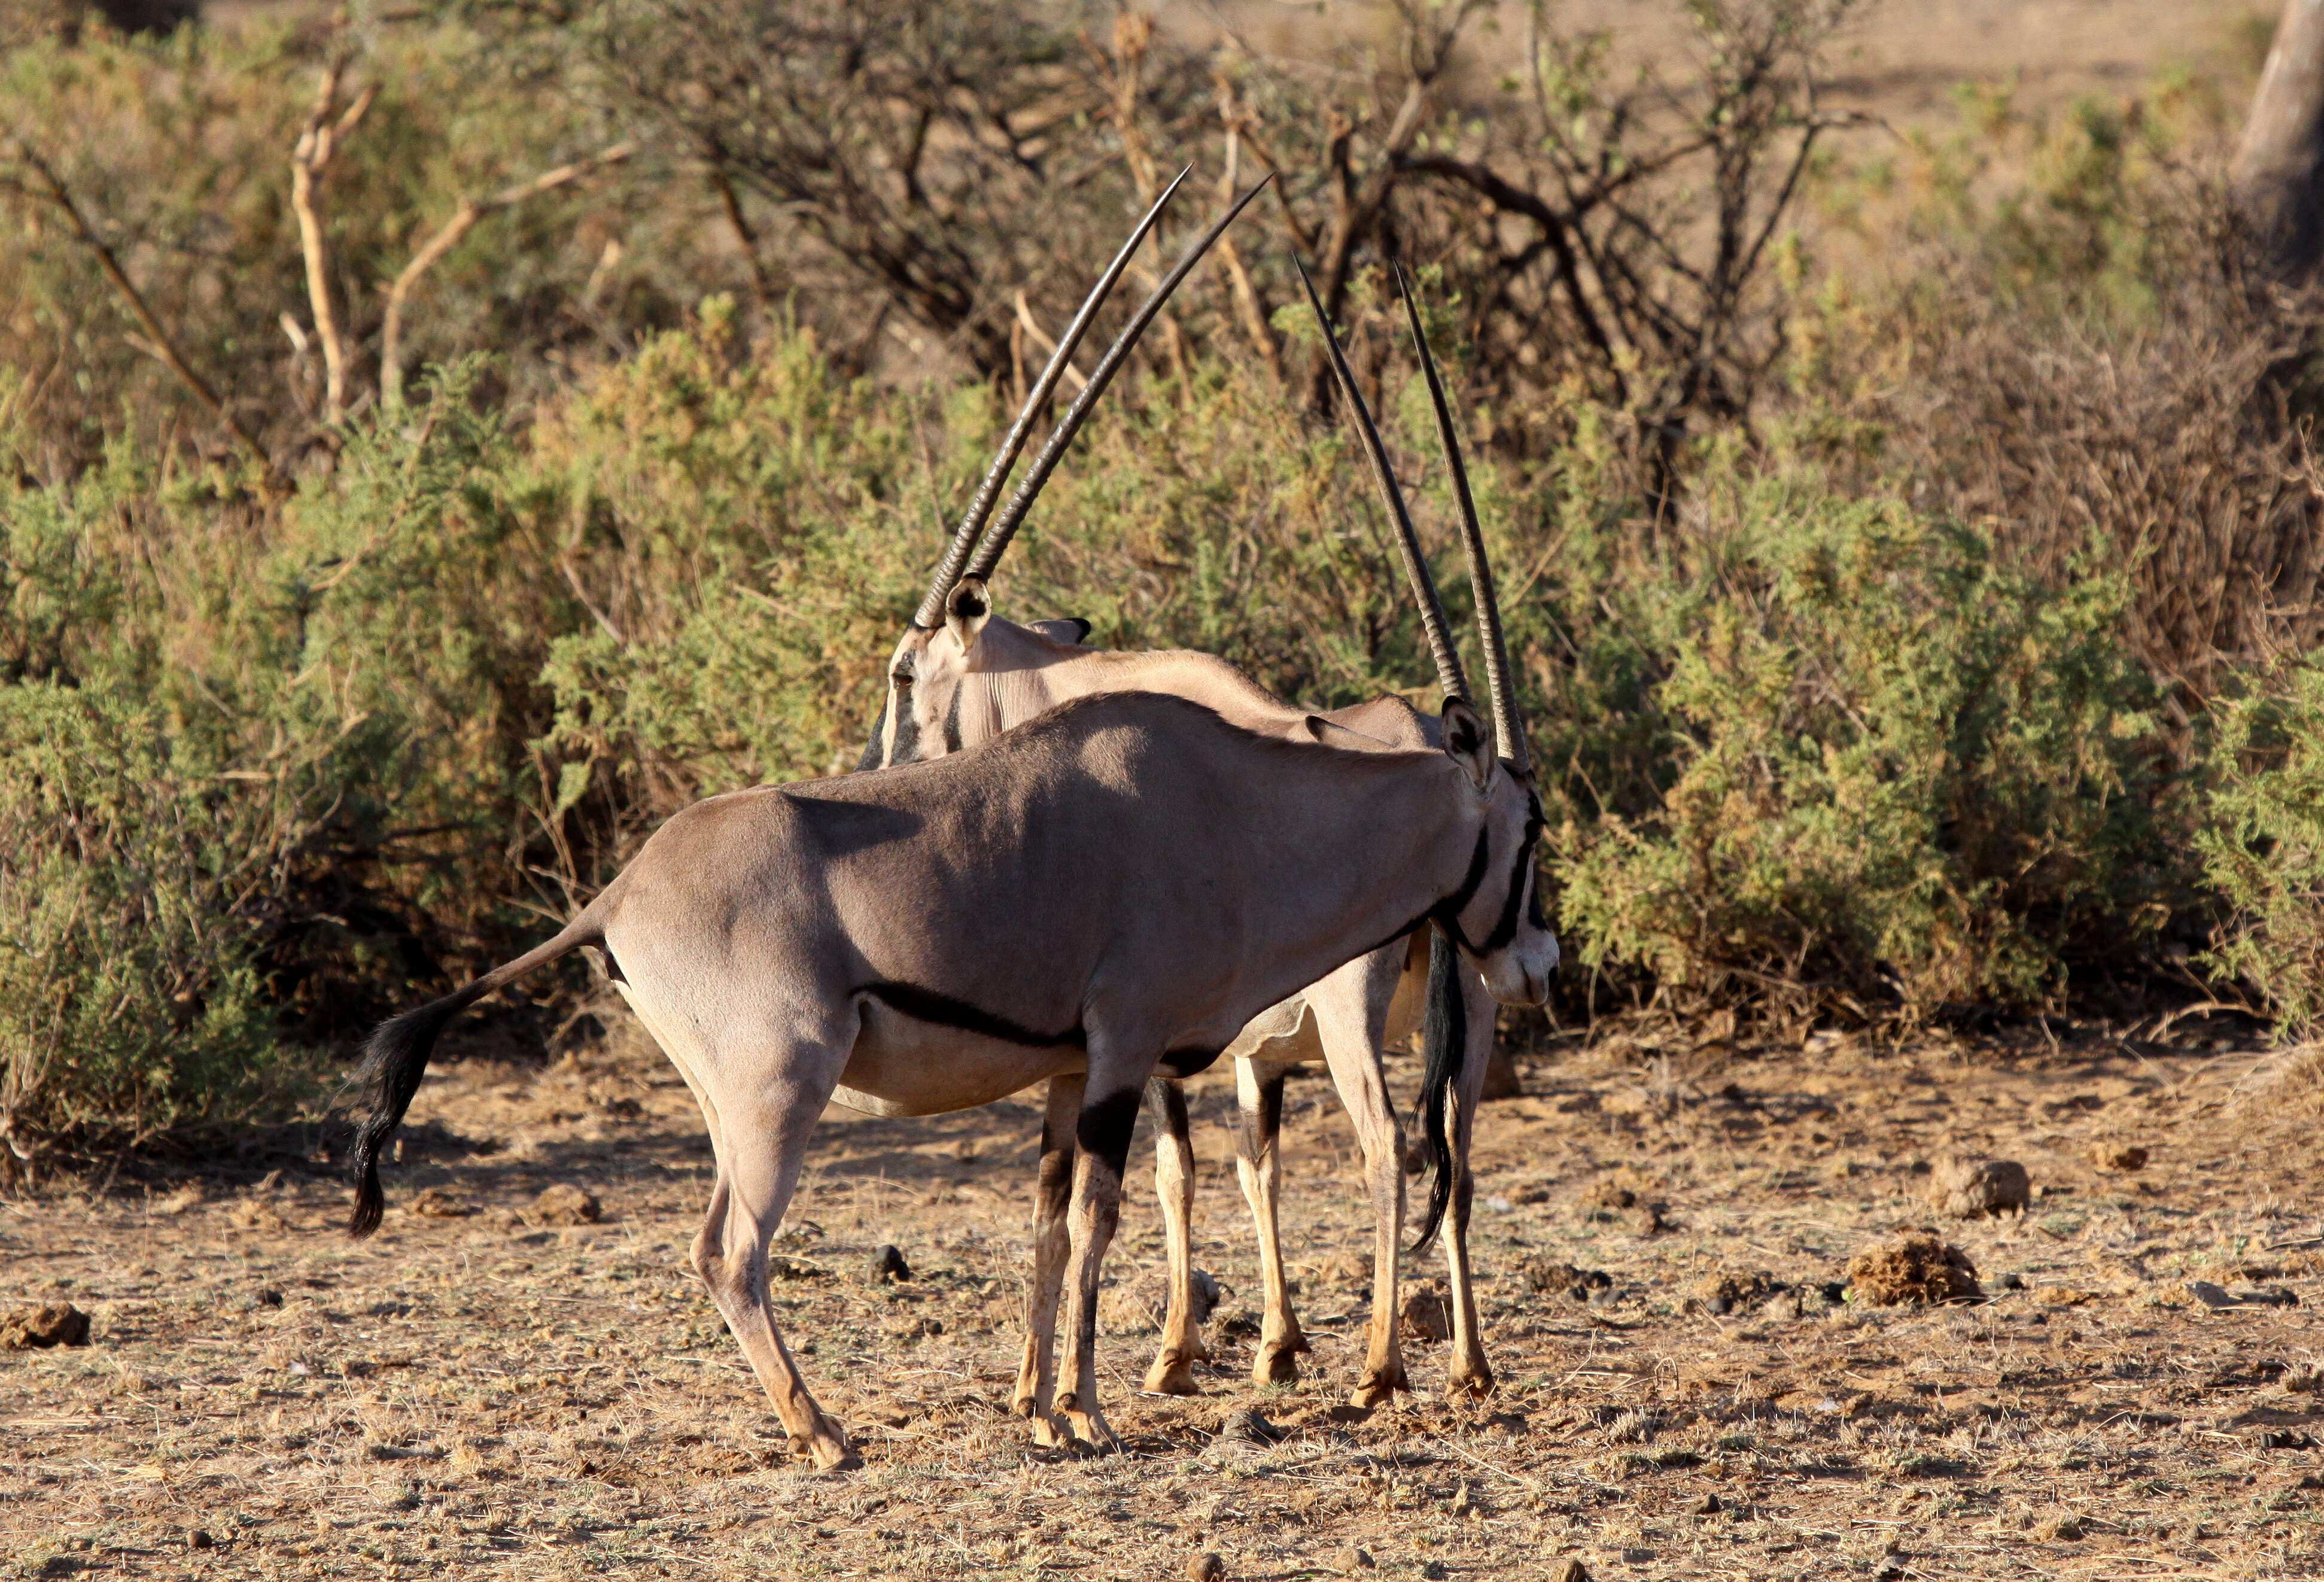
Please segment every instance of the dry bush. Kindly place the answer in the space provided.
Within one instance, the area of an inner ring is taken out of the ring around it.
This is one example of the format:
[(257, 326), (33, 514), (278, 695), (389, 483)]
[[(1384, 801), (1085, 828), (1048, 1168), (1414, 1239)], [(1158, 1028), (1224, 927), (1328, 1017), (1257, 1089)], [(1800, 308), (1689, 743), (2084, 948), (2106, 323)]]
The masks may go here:
[(2152, 321), (2121, 332), (2061, 320), (2030, 336), (2024, 314), (1964, 292), (1921, 327), (1904, 393), (1894, 401), (1889, 456), (1926, 485), (1931, 506), (1966, 520), (1993, 522), (2001, 550), (2049, 582), (2070, 581), (2091, 555), (2130, 566), (2135, 591), (2121, 633), (2149, 671), (2166, 685), (2181, 760), (2193, 755), (2195, 717), (2234, 676), (2289, 645), (2310, 646), (2324, 627), (2316, 595), (2323, 566), (2324, 471), (2284, 371), (2314, 339), (2313, 322), (2255, 307), (2238, 281), (2216, 268), (2180, 284)]

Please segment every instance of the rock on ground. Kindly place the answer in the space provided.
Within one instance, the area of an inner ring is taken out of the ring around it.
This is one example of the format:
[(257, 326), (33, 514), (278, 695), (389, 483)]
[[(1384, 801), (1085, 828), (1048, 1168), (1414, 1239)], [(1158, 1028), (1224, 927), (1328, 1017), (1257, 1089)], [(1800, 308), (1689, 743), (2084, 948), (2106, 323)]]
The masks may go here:
[(1961, 1250), (1924, 1231), (1858, 1252), (1848, 1267), (1850, 1299), (1869, 1305), (1932, 1304), (1978, 1300), (1983, 1295), (1976, 1268)]
[(1955, 1157), (1941, 1161), (1932, 1171), (1929, 1191), (1932, 1205), (1939, 1214), (1958, 1219), (1970, 1219), (2024, 1211), (2030, 1203), (2030, 1179), (2023, 1165), (2014, 1161), (1969, 1159)]

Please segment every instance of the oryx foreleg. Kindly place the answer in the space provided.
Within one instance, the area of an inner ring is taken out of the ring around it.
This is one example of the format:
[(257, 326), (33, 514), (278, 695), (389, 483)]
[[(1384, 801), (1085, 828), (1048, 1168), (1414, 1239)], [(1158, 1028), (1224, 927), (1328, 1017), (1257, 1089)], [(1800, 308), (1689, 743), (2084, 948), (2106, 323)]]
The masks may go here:
[(1120, 1188), (1135, 1124), (1142, 1081), (1117, 1086), (1100, 1076), (1090, 1086), (1101, 1088), (1097, 1097), (1084, 1100), (1080, 1115), (1069, 1220), (1071, 1246), (1065, 1295), (1065, 1347), (1058, 1371), (1061, 1386), (1055, 1399), (1055, 1414), (1073, 1440), (1104, 1453), (1122, 1448), (1099, 1410), (1096, 1350), (1099, 1286), (1103, 1258), (1119, 1223)]
[(1186, 1095), (1179, 1083), (1158, 1076), (1148, 1081), (1147, 1094), (1155, 1122), (1156, 1186), (1164, 1220), (1167, 1255), (1168, 1292), (1160, 1347), (1145, 1379), (1144, 1390), (1156, 1393), (1189, 1394), (1199, 1393), (1191, 1365), (1212, 1357), (1195, 1315), (1191, 1240), (1191, 1215), (1194, 1199), (1194, 1163)]
[(1280, 1124), (1284, 1081), (1288, 1067), (1240, 1057), (1235, 1062), (1241, 1124), (1239, 1134), (1238, 1175), (1253, 1217), (1260, 1254), (1264, 1304), (1260, 1340), (1253, 1360), (1252, 1378), (1259, 1384), (1292, 1382), (1298, 1376), (1296, 1354), (1310, 1349), (1292, 1309), (1280, 1243), (1277, 1210), (1281, 1172)]
[(1466, 1243), (1474, 1187), (1470, 1161), (1475, 1120), (1496, 1039), (1496, 1004), (1476, 973), (1464, 966), (1459, 973), (1465, 1007), (1467, 1040), (1462, 1066), (1449, 1095), (1448, 1136), (1456, 1173), (1450, 1201), (1444, 1240), (1452, 1292), (1453, 1338), (1448, 1369), (1448, 1394), (1482, 1396), (1490, 1393), (1496, 1382), (1485, 1355)]
[(1366, 1408), (1382, 1404), (1397, 1390), (1410, 1390), (1397, 1331), (1398, 1274), (1405, 1200), (1405, 1138), (1386, 1081), (1382, 1054), (1399, 985), (1406, 972), (1406, 946), (1399, 943), (1345, 966), (1308, 992), (1308, 1001), (1316, 1016), (1318, 1035), (1333, 1082), (1354, 1127), (1364, 1156), (1366, 1181), (1375, 1222), (1372, 1306), (1364, 1367), (1351, 1394), (1351, 1403)]
[(1034, 1271), (1027, 1299), (1024, 1350), (1013, 1403), (1017, 1414), (1033, 1419), (1037, 1441), (1051, 1444), (1051, 1403), (1055, 1392), (1056, 1320), (1069, 1245), (1068, 1208), (1074, 1182), (1078, 1119), (1083, 1106), (1085, 1079), (1074, 1072), (1049, 1079), (1037, 1175), (1033, 1242)]
[(797, 1185), (810, 1134), (833, 1089), (844, 1057), (843, 1045), (818, 1092), (810, 1082), (769, 1084), (779, 1096), (749, 1105), (703, 1103), (717, 1142), (718, 1171), (706, 1219), (691, 1247), (692, 1262), (764, 1388), (788, 1435), (792, 1451), (827, 1469), (860, 1465), (844, 1433), (814, 1400), (774, 1323), (768, 1290), (770, 1246)]

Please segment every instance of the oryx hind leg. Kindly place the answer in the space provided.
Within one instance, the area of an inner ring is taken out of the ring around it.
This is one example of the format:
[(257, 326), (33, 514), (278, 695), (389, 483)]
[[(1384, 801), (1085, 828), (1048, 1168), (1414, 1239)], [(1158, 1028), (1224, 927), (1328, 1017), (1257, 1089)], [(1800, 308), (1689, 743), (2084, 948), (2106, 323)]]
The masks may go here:
[(1096, 1361), (1097, 1308), (1102, 1262), (1119, 1222), (1120, 1190), (1142, 1090), (1152, 1062), (1132, 1074), (1102, 1060), (1093, 1048), (1088, 1090), (1095, 1096), (1084, 1099), (1075, 1129), (1076, 1151), (1069, 1211), (1070, 1249), (1065, 1285), (1065, 1331), (1053, 1415), (1075, 1443), (1104, 1454), (1122, 1448), (1099, 1408)]
[(1280, 1127), (1283, 1090), (1288, 1066), (1246, 1057), (1234, 1061), (1241, 1121), (1239, 1136), (1238, 1175), (1251, 1211), (1259, 1240), (1264, 1301), (1260, 1340), (1253, 1359), (1252, 1378), (1259, 1384), (1289, 1383), (1298, 1378), (1296, 1355), (1310, 1348), (1293, 1310), (1280, 1241), (1278, 1213), (1281, 1170)]
[(1212, 1358), (1195, 1315), (1191, 1240), (1191, 1215), (1194, 1195), (1194, 1164), (1186, 1096), (1180, 1083), (1158, 1076), (1148, 1081), (1148, 1101), (1155, 1119), (1156, 1186), (1164, 1220), (1167, 1255), (1168, 1295), (1159, 1348), (1144, 1381), (1145, 1391), (1157, 1393), (1192, 1394), (1199, 1392), (1192, 1364)]
[[(845, 1062), (847, 1043), (841, 1040), (821, 1049), (796, 1049), (770, 1071), (761, 1067), (748, 1090), (737, 1093), (730, 1082), (698, 1085), (719, 1163), (708, 1210), (692, 1247), (692, 1262), (770, 1398), (789, 1437), (792, 1451), (827, 1470), (861, 1465), (841, 1429), (816, 1403), (774, 1322), (769, 1290), (770, 1244), (797, 1187), (812, 1131)], [(689, 1070), (689, 1079), (710, 1073)]]
[(1448, 1371), (1448, 1394), (1482, 1397), (1493, 1390), (1496, 1381), (1484, 1352), (1467, 1241), (1473, 1191), (1473, 1176), (1470, 1163), (1474, 1125), (1496, 1040), (1496, 1004), (1477, 973), (1464, 964), (1458, 974), (1464, 1001), (1467, 1038), (1462, 1068), (1452, 1088), (1447, 1130), (1455, 1172), (1444, 1236), (1452, 1296), (1453, 1335)]
[(1382, 1053), (1394, 1030), (1390, 1024), (1411, 952), (1402, 941), (1346, 965), (1308, 991), (1327, 1065), (1361, 1147), (1375, 1230), (1372, 1307), (1364, 1366), (1350, 1397), (1351, 1403), (1366, 1408), (1384, 1403), (1397, 1390), (1410, 1390), (1397, 1329), (1398, 1267), (1405, 1202), (1405, 1138), (1387, 1085)]
[(1056, 1381), (1056, 1320), (1069, 1246), (1068, 1210), (1074, 1182), (1077, 1130), (1086, 1081), (1080, 1073), (1050, 1078), (1036, 1177), (1032, 1278), (1027, 1295), (1024, 1345), (1013, 1404), (1016, 1413), (1032, 1419), (1037, 1440), (1046, 1445), (1061, 1443), (1051, 1413)]

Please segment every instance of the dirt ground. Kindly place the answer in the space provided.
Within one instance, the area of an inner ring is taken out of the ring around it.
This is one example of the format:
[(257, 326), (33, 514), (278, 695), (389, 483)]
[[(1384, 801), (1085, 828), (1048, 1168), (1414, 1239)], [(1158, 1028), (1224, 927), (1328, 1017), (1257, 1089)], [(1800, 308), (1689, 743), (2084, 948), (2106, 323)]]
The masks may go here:
[[(323, 1162), (285, 1152), (144, 1183), (0, 1204), (0, 1309), (69, 1300), (95, 1318), (90, 1345), (0, 1355), (0, 1547), (24, 1574), (209, 1577), (417, 1575), (1176, 1577), (1214, 1553), (1230, 1578), (1556, 1576), (1574, 1558), (1598, 1578), (2293, 1577), (2324, 1574), (2323, 1242), (2315, 1112), (2234, 1107), (2235, 1053), (2161, 1046), (2082, 1029), (1867, 1046), (1831, 1035), (1784, 1053), (1608, 1040), (1524, 1064), (1527, 1095), (1486, 1107), (1474, 1236), (1498, 1394), (1476, 1405), (1441, 1402), (1443, 1346), (1411, 1343), (1417, 1396), (1364, 1416), (1341, 1404), (1360, 1356), (1366, 1237), (1351, 1131), (1323, 1080), (1295, 1080), (1287, 1107), (1286, 1242), (1314, 1351), (1295, 1387), (1248, 1384), (1257, 1265), (1231, 1169), (1225, 1073), (1197, 1081), (1198, 1260), (1227, 1285), (1199, 1398), (1140, 1398), (1161, 1256), (1158, 1213), (1142, 1189), (1130, 1202), (1109, 1272), (1106, 1408), (1130, 1453), (1087, 1461), (1036, 1450), (1009, 1405), (1024, 1274), (1035, 1110), (1021, 1103), (923, 1122), (830, 1118), (786, 1234), (781, 1321), (868, 1465), (825, 1477), (794, 1469), (770, 1408), (683, 1259), (709, 1179), (700, 1120), (673, 1071), (613, 1044), (545, 1070), (473, 1057), (438, 1067), (421, 1091), (379, 1238), (358, 1246), (337, 1232), (346, 1197)], [(1929, 1224), (1969, 1255), (1989, 1301), (1877, 1310), (1831, 1299), (1856, 1251)], [(2034, 1194), (2025, 1212), (1971, 1222), (1934, 1219), (1929, 1182), (1953, 1153), (2021, 1162)], [(538, 1195), (565, 1182), (601, 1200), (598, 1223), (539, 1224)], [(2196, 1283), (2296, 1294), (2300, 1306), (2204, 1306)], [(869, 1272), (881, 1243), (901, 1248), (912, 1277), (882, 1283)], [(1219, 1430), (1251, 1407), (1281, 1438)]]

